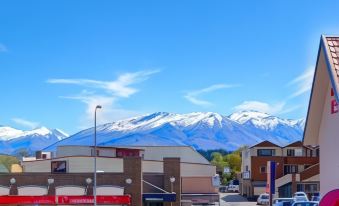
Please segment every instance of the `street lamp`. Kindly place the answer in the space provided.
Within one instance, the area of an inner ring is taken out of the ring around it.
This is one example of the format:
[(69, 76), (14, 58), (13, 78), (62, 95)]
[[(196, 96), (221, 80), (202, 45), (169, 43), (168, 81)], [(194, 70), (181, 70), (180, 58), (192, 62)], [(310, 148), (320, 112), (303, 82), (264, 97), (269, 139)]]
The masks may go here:
[[(171, 189), (171, 193), (173, 193), (173, 184), (175, 181), (176, 180), (174, 176), (172, 176), (171, 178), (170, 176)], [(171, 201), (171, 206), (172, 206), (172, 202)]]
[(96, 197), (97, 197), (96, 193), (97, 181), (97, 145), (96, 128), (96, 115), (97, 109), (101, 109), (102, 107), (101, 105), (97, 105), (95, 108), (94, 119), (94, 188), (93, 192), (94, 198), (94, 206), (97, 206), (97, 202)]

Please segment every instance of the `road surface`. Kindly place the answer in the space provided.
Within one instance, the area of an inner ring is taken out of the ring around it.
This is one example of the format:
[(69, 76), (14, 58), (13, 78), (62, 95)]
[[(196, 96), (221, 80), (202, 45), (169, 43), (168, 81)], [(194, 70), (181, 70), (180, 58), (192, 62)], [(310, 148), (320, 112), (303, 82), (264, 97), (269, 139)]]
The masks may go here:
[(256, 202), (249, 202), (243, 197), (237, 193), (220, 193), (220, 200), (221, 206), (255, 206), (256, 204)]

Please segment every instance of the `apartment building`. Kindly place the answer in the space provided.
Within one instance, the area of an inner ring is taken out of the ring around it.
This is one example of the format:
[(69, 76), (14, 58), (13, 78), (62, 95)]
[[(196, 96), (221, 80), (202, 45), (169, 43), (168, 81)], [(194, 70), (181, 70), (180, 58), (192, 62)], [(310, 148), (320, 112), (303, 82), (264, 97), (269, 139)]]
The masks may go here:
[(240, 193), (249, 198), (254, 198), (261, 194), (266, 192), (267, 176), (266, 169), (268, 161), (275, 161), (277, 166), (276, 171), (276, 197), (291, 197), (294, 192), (299, 191), (304, 191), (310, 194), (310, 195), (319, 191), (319, 178), (316, 178), (320, 171), (317, 171), (319, 149), (310, 147), (303, 146), (302, 142), (298, 141), (283, 147), (280, 146), (268, 141), (264, 141), (242, 151), (242, 160), (240, 188)]
[[(71, 145), (58, 147), (56, 152), (37, 152), (36, 157), (30, 158), (26, 158), (22, 163), (23, 173), (19, 174), (10, 174), (2, 175), (0, 179), (0, 188), (7, 188), (7, 194), (16, 195), (38, 194), (39, 195), (58, 195), (62, 194), (75, 195), (93, 195), (93, 188), (94, 154), (97, 153), (97, 163), (98, 181), (97, 194), (122, 195), (129, 195), (131, 198), (131, 205), (161, 206), (174, 205), (172, 206), (213, 203), (219, 201), (216, 179), (216, 168), (210, 164), (207, 160), (191, 147), (185, 146), (154, 146), (132, 147), (125, 148), (119, 147), (97, 147), (96, 152), (92, 146), (79, 146)], [(16, 179), (15, 184), (9, 185), (12, 178)], [(53, 179), (53, 184), (48, 185), (49, 179)], [(25, 193), (28, 186), (30, 193)]]

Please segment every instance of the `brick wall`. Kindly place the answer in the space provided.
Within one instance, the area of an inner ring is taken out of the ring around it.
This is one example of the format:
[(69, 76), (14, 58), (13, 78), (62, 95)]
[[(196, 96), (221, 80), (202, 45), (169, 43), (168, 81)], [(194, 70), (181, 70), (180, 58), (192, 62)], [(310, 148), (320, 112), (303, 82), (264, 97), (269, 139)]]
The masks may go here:
[[(181, 196), (181, 184), (180, 165), (180, 158), (164, 158), (164, 189), (167, 191), (171, 192), (172, 188), (176, 195), (176, 202), (170, 203), (165, 203), (164, 206), (180, 206)], [(173, 189), (170, 180), (171, 177), (175, 177), (175, 181), (173, 184)]]

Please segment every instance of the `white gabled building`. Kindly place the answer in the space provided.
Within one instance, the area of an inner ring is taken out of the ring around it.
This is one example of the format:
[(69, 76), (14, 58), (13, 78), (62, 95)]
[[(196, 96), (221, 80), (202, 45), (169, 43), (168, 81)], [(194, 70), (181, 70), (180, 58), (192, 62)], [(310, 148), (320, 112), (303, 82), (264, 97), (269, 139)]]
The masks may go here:
[(323, 196), (330, 191), (335, 189), (339, 189), (339, 116), (337, 103), (339, 99), (339, 36), (322, 36), (320, 42), (315, 72), (312, 89), (309, 105), (303, 141), (305, 145), (320, 145), (320, 193)]

